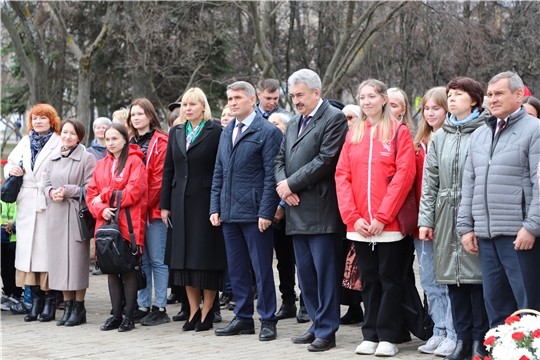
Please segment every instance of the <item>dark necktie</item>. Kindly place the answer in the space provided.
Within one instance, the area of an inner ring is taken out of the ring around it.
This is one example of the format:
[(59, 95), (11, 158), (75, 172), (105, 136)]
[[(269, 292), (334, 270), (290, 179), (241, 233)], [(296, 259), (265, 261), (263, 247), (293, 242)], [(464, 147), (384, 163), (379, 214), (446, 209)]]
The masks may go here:
[(500, 132), (504, 127), (506, 123), (506, 120), (500, 120), (498, 123), (497, 131), (496, 134), (499, 134)]
[(238, 122), (237, 127), (237, 133), (233, 143), (233, 147), (236, 144), (240, 137), (242, 133), (242, 127), (245, 125), (241, 122)]
[(308, 122), (311, 120), (312, 116), (303, 116), (300, 127), (299, 131), (298, 136), (300, 136), (302, 132), (303, 132), (306, 127)]

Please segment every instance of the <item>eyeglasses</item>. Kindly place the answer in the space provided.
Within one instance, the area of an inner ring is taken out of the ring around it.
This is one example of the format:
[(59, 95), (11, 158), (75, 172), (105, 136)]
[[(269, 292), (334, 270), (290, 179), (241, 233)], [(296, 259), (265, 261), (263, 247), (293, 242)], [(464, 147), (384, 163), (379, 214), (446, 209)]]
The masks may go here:
[(356, 116), (348, 115), (346, 117), (347, 120), (354, 120), (352, 119), (356, 118)]

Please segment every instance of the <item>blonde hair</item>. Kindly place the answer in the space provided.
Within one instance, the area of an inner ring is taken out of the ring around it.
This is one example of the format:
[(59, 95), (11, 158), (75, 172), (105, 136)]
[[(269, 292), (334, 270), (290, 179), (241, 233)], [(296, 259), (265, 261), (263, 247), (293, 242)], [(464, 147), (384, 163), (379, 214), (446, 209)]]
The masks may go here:
[[(198, 102), (204, 105), (203, 120), (206, 121), (210, 120), (211, 116), (211, 112), (209, 104), (205, 94), (199, 87), (195, 87), (187, 90), (182, 97), (181, 104), (182, 102), (182, 108), (184, 103), (194, 102)], [(173, 126), (180, 124), (185, 124), (187, 120), (183, 111), (180, 111), (180, 116), (174, 121)]]
[[(388, 104), (387, 93), (387, 86), (382, 82), (375, 79), (368, 79), (360, 84), (357, 91), (358, 93), (357, 100), (359, 103), (359, 95), (362, 88), (366, 86), (372, 86), (378, 94), (386, 98), (387, 102), (383, 105), (381, 119), (373, 127), (373, 131), (378, 130), (378, 139), (381, 143), (385, 143), (391, 140), (396, 130), (393, 121), (393, 117)], [(361, 142), (363, 138), (367, 119), (367, 115), (360, 108), (360, 118), (352, 125), (352, 131), (351, 142), (354, 144)]]
[(433, 132), (433, 128), (427, 121), (424, 116), (424, 107), (428, 100), (432, 98), (435, 104), (445, 109), (446, 113), (448, 110), (446, 88), (444, 87), (435, 87), (426, 92), (422, 100), (422, 109), (421, 113), (422, 115), (418, 125), (418, 131), (414, 139), (414, 144), (415, 150), (418, 150), (422, 141), (430, 142)]
[(129, 115), (129, 110), (125, 109), (126, 108), (122, 108), (112, 113), (112, 119), (117, 118), (123, 122), (125, 124)]
[(410, 104), (406, 93), (401, 89), (395, 87), (388, 89), (388, 93), (395, 94), (399, 99), (403, 106), (406, 108), (405, 113), (401, 118), (397, 120), (406, 125), (409, 129), (412, 134), (415, 130), (415, 125), (411, 113)]

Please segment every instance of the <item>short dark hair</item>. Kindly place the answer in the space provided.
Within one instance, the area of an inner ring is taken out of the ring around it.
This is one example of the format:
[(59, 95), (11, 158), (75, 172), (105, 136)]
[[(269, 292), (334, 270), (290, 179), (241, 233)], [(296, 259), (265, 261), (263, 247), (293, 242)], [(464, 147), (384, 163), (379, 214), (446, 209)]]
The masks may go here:
[(449, 82), (446, 87), (446, 93), (448, 96), (449, 90), (454, 89), (452, 90), (458, 89), (466, 92), (476, 104), (473, 106), (473, 110), (478, 109), (481, 113), (482, 109), (482, 105), (484, 101), (484, 91), (482, 85), (478, 82), (470, 78), (466, 77), (456, 77)]
[(278, 81), (274, 79), (262, 79), (258, 84), (258, 91), (262, 92), (265, 90), (271, 93), (272, 93), (279, 90), (280, 86)]
[(60, 132), (61, 132), (65, 124), (70, 123), (74, 128), (79, 140), (81, 143), (85, 135), (86, 131), (84, 124), (79, 120), (74, 118), (68, 118), (70, 119), (63, 120), (61, 123), (60, 128)]
[(522, 99), (522, 104), (528, 104), (535, 108), (540, 119), (540, 100), (533, 96), (527, 96)]

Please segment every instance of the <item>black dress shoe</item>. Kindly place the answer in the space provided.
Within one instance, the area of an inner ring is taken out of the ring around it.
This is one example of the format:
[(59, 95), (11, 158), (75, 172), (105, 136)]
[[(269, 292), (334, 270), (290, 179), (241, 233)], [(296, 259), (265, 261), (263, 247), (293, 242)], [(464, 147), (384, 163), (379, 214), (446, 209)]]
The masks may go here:
[(220, 328), (215, 330), (215, 334), (218, 336), (228, 336), (242, 334), (255, 334), (254, 324), (250, 324), (239, 320), (235, 317), (234, 317), (230, 324), (224, 328)]
[(295, 304), (282, 304), (279, 311), (274, 315), (280, 320), (289, 318), (293, 318), (296, 316), (297, 308)]
[(259, 338), (260, 341), (266, 341), (275, 340), (277, 336), (276, 324), (275, 322), (263, 321), (261, 327)]
[(111, 318), (107, 319), (104, 325), (100, 327), (100, 330), (105, 331), (116, 329), (121, 325), (122, 321), (122, 319), (117, 319), (114, 317), (109, 317)]
[(344, 316), (340, 318), (340, 324), (354, 324), (363, 322), (363, 312), (360, 306), (361, 305), (350, 305), (347, 312)]
[(178, 302), (179, 300), (179, 296), (177, 294), (171, 293), (167, 298), (167, 304), (174, 304)]
[(477, 356), (478, 354), (479, 358), (483, 360), (485, 357), (489, 355), (487, 350), (485, 346), (483, 345), (483, 341), (475, 340), (473, 340), (472, 347), (472, 358), (474, 358), (476, 354)]
[(214, 311), (210, 310), (207, 314), (203, 322), (201, 317), (199, 317), (199, 321), (195, 326), (195, 330), (196, 332), (203, 331), (207, 331), (211, 328), (213, 327), (213, 322), (215, 315)]
[(456, 347), (452, 353), (446, 357), (445, 356), (445, 360), (467, 360), (471, 359), (472, 353), (472, 345), (473, 341), (471, 340), (457, 340)]
[(305, 334), (300, 336), (294, 337), (290, 340), (294, 343), (297, 344), (310, 344), (315, 340), (315, 336), (313, 333), (307, 332)]
[(305, 323), (310, 321), (311, 319), (305, 307), (306, 306), (300, 306), (300, 308), (296, 317), (298, 323)]
[(308, 344), (307, 350), (313, 352), (319, 352), (326, 351), (336, 346), (336, 344), (335, 339), (329, 340), (324, 339), (320, 338), (316, 338), (309, 346)]
[(178, 314), (173, 316), (172, 319), (174, 321), (184, 321), (189, 319), (189, 315), (190, 315), (189, 311), (183, 310), (181, 309), (178, 313)]
[(220, 312), (215, 312), (214, 315), (213, 323), (218, 323), (222, 322), (222, 317)]
[(134, 322), (130, 319), (126, 317), (125, 317), (122, 322), (118, 328), (118, 332), (125, 332), (133, 330), (135, 327)]

